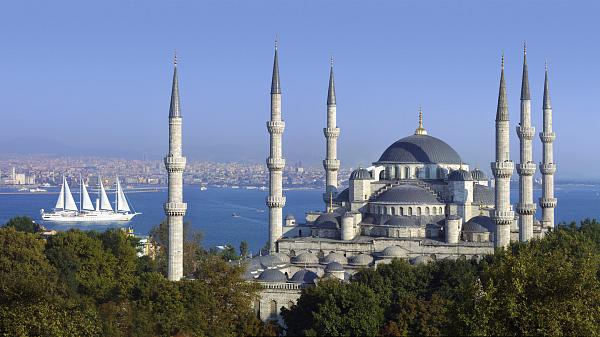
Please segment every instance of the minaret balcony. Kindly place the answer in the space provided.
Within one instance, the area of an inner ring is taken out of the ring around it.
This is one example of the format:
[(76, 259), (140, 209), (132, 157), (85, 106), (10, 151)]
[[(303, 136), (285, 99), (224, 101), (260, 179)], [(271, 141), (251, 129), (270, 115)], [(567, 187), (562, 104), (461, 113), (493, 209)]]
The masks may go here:
[(555, 198), (539, 198), (539, 203), (542, 208), (556, 208), (557, 204), (557, 199)]
[(515, 218), (515, 215), (513, 211), (501, 211), (495, 210), (493, 214), (493, 219), (497, 224), (502, 225), (508, 225), (513, 223)]
[(506, 161), (502, 162), (492, 162), (491, 164), (491, 168), (495, 178), (509, 178), (511, 177), (514, 170), (514, 163), (511, 161)]
[(519, 175), (524, 176), (533, 176), (536, 170), (536, 164), (533, 162), (529, 162), (527, 163), (521, 163), (517, 165), (517, 171)]
[(164, 205), (164, 210), (166, 215), (169, 216), (184, 216), (186, 212), (187, 208), (187, 204), (186, 203), (178, 202), (166, 202)]
[(551, 143), (555, 140), (556, 136), (555, 132), (541, 132), (539, 135), (542, 142), (543, 143)]
[(285, 122), (283, 121), (267, 121), (266, 124), (269, 134), (281, 134), (284, 132), (285, 126)]
[(282, 208), (284, 207), (286, 202), (286, 198), (283, 196), (267, 196), (266, 201), (267, 206), (270, 208)]
[(338, 138), (340, 133), (340, 129), (336, 127), (337, 128), (325, 128), (323, 129), (325, 137), (328, 139), (330, 139), (330, 138), (334, 139)]
[(323, 160), (323, 165), (326, 171), (335, 171), (339, 170), (340, 166), (340, 161), (336, 159), (325, 159), (327, 160)]
[(523, 215), (534, 215), (536, 211), (536, 204), (532, 203), (518, 203), (516, 206), (516, 210), (518, 214)]
[(552, 163), (547, 164), (541, 163), (539, 164), (540, 170), (540, 172), (544, 175), (553, 175), (556, 171), (556, 164)]
[(517, 126), (516, 130), (518, 135), (521, 140), (532, 140), (535, 134), (535, 128), (533, 127), (529, 127)]
[(285, 159), (281, 158), (276, 158), (268, 157), (266, 163), (269, 170), (280, 171), (284, 169), (285, 165)]
[(179, 172), (184, 170), (186, 165), (186, 158), (184, 157), (166, 156), (164, 159), (165, 166), (168, 172)]

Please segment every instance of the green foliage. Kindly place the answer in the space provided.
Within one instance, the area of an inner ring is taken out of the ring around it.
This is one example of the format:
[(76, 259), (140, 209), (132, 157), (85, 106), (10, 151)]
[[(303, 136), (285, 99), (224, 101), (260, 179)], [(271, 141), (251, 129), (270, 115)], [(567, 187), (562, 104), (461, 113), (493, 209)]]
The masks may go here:
[[(202, 255), (207, 253), (202, 248), (201, 244), (202, 238), (202, 234), (192, 228), (190, 222), (184, 222), (183, 226), (184, 230), (184, 234), (183, 255), (184, 259), (183, 264), (183, 275), (191, 275), (198, 269), (198, 265), (197, 261), (202, 258)], [(153, 227), (149, 234), (150, 239), (159, 245), (159, 249), (156, 258), (156, 266), (158, 271), (164, 274), (168, 273), (167, 272), (168, 231), (168, 223), (166, 219), (158, 225)]]
[(10, 219), (3, 227), (13, 227), (18, 231), (30, 233), (35, 233), (40, 231), (41, 229), (40, 225), (36, 223), (33, 219), (27, 216), (18, 216)]
[(276, 326), (262, 323), (251, 311), (250, 304), (256, 297), (258, 285), (242, 280), (243, 268), (229, 265), (220, 257), (206, 253), (199, 245), (199, 236), (188, 240), (188, 249), (194, 253), (190, 258), (197, 280), (169, 281), (159, 271), (158, 262), (146, 257), (136, 257), (137, 240), (128, 236), (122, 230), (110, 230), (101, 233), (72, 230), (55, 235), (46, 241), (38, 234), (31, 234), (15, 230), (14, 225), (0, 229), (0, 336), (256, 336), (276, 336), (278, 331)]
[(241, 258), (245, 258), (248, 257), (249, 253), (249, 246), (247, 241), (246, 240), (242, 240), (240, 243), (239, 249), (240, 251), (240, 256)]

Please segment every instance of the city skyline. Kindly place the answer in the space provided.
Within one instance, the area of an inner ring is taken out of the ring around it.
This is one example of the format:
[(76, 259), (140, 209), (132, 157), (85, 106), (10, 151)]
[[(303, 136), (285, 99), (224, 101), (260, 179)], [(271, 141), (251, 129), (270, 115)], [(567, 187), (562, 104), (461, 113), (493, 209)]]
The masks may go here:
[[(283, 111), (286, 129), (283, 139), (284, 158), (316, 166), (326, 155), (322, 129), (325, 125), (329, 56), (335, 57), (339, 128), (339, 156), (342, 167), (367, 166), (377, 160), (388, 144), (411, 133), (417, 125), (418, 106), (423, 105), (425, 127), (432, 135), (446, 140), (466, 161), (488, 172), (493, 157), (494, 125), (489, 121), (495, 110), (500, 53), (506, 54), (506, 71), (512, 139), (516, 138), (519, 102), (522, 43), (527, 40), (532, 100), (532, 125), (541, 130), (544, 59), (549, 61), (557, 135), (556, 161), (562, 163), (556, 178), (598, 178), (599, 163), (593, 159), (594, 128), (600, 121), (594, 103), (594, 80), (599, 71), (593, 62), (598, 49), (585, 41), (593, 39), (592, 9), (599, 5), (582, 2), (589, 10), (556, 3), (496, 4), (479, 9), (474, 2), (440, 5), (382, 3), (380, 7), (367, 9), (352, 5), (336, 10), (335, 2), (324, 4), (276, 4), (247, 7), (253, 15), (243, 16), (241, 10), (219, 23), (209, 15), (226, 11), (233, 3), (196, 5), (182, 1), (172, 5), (123, 6), (118, 14), (109, 11), (115, 4), (96, 5), (97, 13), (80, 15), (72, 21), (60, 19), (82, 8), (45, 7), (44, 3), (35, 8), (10, 4), (18, 14), (30, 11), (32, 15), (19, 38), (7, 36), (9, 48), (0, 67), (7, 79), (0, 88), (0, 114), (4, 120), (12, 120), (24, 128), (2, 127), (2, 153), (47, 153), (159, 159), (165, 152), (166, 133), (163, 127), (173, 49), (177, 49), (180, 61), (181, 98), (186, 122), (184, 129), (184, 153), (194, 160), (264, 162), (269, 146), (263, 123), (269, 116), (269, 88), (272, 47), (275, 34), (279, 34)], [(551, 24), (547, 19), (571, 11), (582, 14), (561, 16), (561, 24)], [(519, 11), (519, 7), (538, 8), (536, 19)], [(540, 162), (541, 143), (534, 139), (534, 162)], [(232, 20), (249, 29), (240, 31), (226, 27)], [(327, 15), (339, 15), (335, 26), (326, 25)], [(512, 160), (517, 162), (518, 142), (511, 143)], [(176, 22), (159, 22), (164, 14), (177, 16)], [(113, 25), (99, 24), (106, 14)], [(310, 26), (292, 15), (298, 11)], [(470, 132), (455, 133), (457, 127), (463, 127)], [(10, 25), (17, 15), (0, 24)], [(428, 23), (438, 20), (435, 31)], [(80, 43), (69, 47), (72, 38)], [(45, 10), (56, 15), (51, 20)]]

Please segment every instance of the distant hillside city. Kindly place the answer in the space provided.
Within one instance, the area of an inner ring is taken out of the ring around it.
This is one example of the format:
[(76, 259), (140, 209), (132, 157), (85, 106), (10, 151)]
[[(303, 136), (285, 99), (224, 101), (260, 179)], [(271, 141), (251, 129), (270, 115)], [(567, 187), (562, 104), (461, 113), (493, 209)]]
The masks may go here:
[[(90, 187), (98, 184), (98, 178), (102, 177), (104, 184), (111, 185), (117, 175), (126, 186), (147, 185), (167, 185), (167, 175), (164, 169), (164, 163), (160, 160), (144, 160), (91, 157), (61, 157), (39, 156), (24, 156), (4, 159), (0, 163), (0, 185), (7, 186), (55, 186), (61, 184), (63, 174), (71, 184), (78, 185), (80, 174)], [(184, 183), (205, 186), (243, 188), (266, 188), (268, 184), (268, 171), (265, 164), (247, 163), (222, 163), (198, 161), (189, 161), (184, 174)], [(286, 167), (283, 184), (285, 188), (322, 188), (326, 185), (322, 166), (305, 166), (299, 162)], [(339, 175), (345, 182), (353, 169), (342, 168)]]

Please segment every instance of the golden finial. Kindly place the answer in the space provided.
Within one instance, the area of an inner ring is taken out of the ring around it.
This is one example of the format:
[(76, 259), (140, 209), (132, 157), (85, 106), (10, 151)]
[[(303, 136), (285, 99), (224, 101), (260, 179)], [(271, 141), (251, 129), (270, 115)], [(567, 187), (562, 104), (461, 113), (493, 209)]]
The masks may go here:
[(524, 39), (523, 44), (523, 52), (525, 56), (527, 52), (527, 50), (526, 41)]
[(275, 43), (274, 42), (275, 50), (279, 49), (278, 48), (278, 43), (279, 37), (278, 39), (278, 34), (276, 34)]
[(174, 61), (173, 61), (175, 66), (177, 66), (177, 52), (175, 49), (174, 54)]
[(423, 126), (423, 117), (422, 108), (423, 107), (419, 106), (419, 123), (418, 127), (415, 131), (415, 135), (427, 135), (427, 133)]
[(545, 70), (547, 73), (548, 69), (548, 62), (546, 58), (545, 60)]
[(332, 55), (330, 58), (330, 65), (333, 69), (334, 62), (334, 59)]
[(501, 62), (501, 68), (503, 71), (504, 67), (504, 54), (502, 51)]

